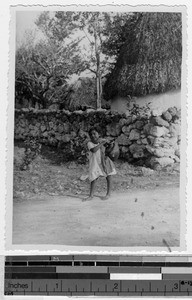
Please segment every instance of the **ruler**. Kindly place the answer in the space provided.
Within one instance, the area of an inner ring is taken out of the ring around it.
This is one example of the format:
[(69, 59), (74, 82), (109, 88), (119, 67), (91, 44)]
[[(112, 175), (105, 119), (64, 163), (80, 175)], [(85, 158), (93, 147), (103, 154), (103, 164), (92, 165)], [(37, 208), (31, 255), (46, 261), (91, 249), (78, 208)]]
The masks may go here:
[(192, 256), (124, 256), (102, 255), (61, 255), (57, 256), (5, 256), (5, 274), (4, 295), (44, 295), (87, 296), (93, 295), (100, 296), (192, 296)]

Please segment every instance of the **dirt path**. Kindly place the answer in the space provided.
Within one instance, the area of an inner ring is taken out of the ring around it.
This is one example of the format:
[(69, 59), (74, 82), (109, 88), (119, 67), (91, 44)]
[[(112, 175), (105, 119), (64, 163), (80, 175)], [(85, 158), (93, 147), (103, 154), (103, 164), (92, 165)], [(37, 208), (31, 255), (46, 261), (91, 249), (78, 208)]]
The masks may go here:
[(15, 201), (13, 209), (13, 244), (49, 244), (68, 245), (91, 246), (128, 246), (164, 246), (162, 240), (165, 239), (170, 246), (179, 246), (179, 230), (180, 226), (179, 221), (179, 187), (171, 186), (159, 187), (149, 190), (140, 190), (114, 193), (110, 200), (102, 201), (99, 197), (95, 197), (92, 201), (82, 202), (83, 195), (78, 197), (37, 195), (26, 201)]

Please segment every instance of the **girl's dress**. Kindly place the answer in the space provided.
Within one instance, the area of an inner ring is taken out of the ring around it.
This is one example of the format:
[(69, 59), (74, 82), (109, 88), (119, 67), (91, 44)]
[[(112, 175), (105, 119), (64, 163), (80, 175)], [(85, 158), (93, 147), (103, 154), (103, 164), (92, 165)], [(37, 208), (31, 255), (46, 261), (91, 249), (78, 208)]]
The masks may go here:
[(116, 173), (115, 167), (113, 163), (109, 157), (105, 156), (105, 147), (103, 146), (96, 151), (95, 153), (89, 150), (97, 146), (99, 144), (95, 144), (90, 141), (89, 143), (88, 141), (89, 157), (89, 180), (92, 181), (96, 179), (100, 176), (104, 176), (105, 177), (109, 175), (115, 175)]

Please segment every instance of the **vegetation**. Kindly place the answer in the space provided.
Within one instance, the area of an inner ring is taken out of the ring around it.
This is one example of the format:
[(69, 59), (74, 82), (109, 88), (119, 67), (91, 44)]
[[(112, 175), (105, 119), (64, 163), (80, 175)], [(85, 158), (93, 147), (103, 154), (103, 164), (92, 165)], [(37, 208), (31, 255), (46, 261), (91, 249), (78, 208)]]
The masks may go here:
[(25, 151), (24, 154), (23, 160), (21, 165), (20, 166), (20, 170), (25, 170), (29, 169), (29, 167), (33, 160), (41, 153), (41, 149), (42, 145), (37, 138), (32, 137), (28, 137), (24, 142)]
[(62, 107), (66, 107), (70, 97), (72, 85), (68, 83), (70, 76), (76, 74), (80, 75), (85, 70), (92, 75), (92, 81), (95, 81), (96, 99), (96, 108), (101, 108), (102, 92), (102, 85), (103, 79), (111, 69), (114, 63), (117, 50), (111, 51), (111, 45), (106, 43), (109, 38), (111, 41), (118, 36), (119, 31), (130, 14), (125, 14), (115, 15), (107, 13), (93, 12), (62, 12), (60, 11), (55, 13), (43, 12), (36, 21), (36, 25), (45, 37), (36, 43), (34, 43), (34, 39), (29, 39), (21, 46), (17, 49), (16, 60), (16, 96), (17, 102), (22, 104), (23, 98), (31, 99), (31, 104), (33, 107), (37, 104), (43, 108), (47, 108), (54, 103), (60, 103)]
[[(60, 11), (56, 12), (43, 12), (35, 22), (43, 36), (39, 41), (33, 35), (29, 35), (25, 42), (17, 49), (16, 58), (16, 80), (15, 85), (16, 105), (24, 106), (23, 102), (26, 98), (31, 107), (47, 108), (53, 104), (57, 104), (57, 108), (74, 109), (81, 106), (100, 108), (104, 105), (104, 99), (109, 99), (117, 95), (126, 97), (138, 96), (163, 92), (180, 87), (181, 83), (182, 37), (181, 13), (121, 13), (83, 12), (69, 12)], [(79, 82), (70, 79), (75, 75), (83, 77)], [(103, 85), (106, 80), (103, 92)]]
[(56, 103), (60, 104), (64, 102), (68, 94), (68, 80), (72, 74), (79, 74), (86, 68), (80, 56), (79, 43), (81, 41), (76, 39), (71, 41), (69, 39), (65, 40), (69, 33), (69, 29), (63, 25), (63, 29), (62, 31), (63, 37), (62, 41), (57, 35), (51, 34), (51, 30), (46, 29), (44, 22), (45, 22), (47, 14), (46, 12), (39, 20), (38, 25), (45, 34), (45, 38), (40, 40), (35, 43), (34, 40), (29, 37), (27, 39), (17, 50), (16, 55), (16, 83), (15, 90), (17, 102), (22, 104), (23, 99), (26, 98), (31, 100), (30, 105), (34, 107), (37, 103), (39, 107), (45, 108), (49, 107), (51, 104)]

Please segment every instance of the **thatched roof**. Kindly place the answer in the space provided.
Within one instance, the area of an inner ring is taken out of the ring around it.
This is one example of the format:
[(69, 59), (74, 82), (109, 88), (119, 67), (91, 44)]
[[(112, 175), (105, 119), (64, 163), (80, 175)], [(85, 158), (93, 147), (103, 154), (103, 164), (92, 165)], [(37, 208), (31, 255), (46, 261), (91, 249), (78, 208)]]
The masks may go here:
[(181, 85), (181, 73), (182, 51), (182, 22), (180, 13), (159, 13), (141, 13), (135, 22), (132, 22), (132, 26), (124, 29), (127, 31), (127, 37), (126, 41), (120, 50), (116, 65), (109, 76), (104, 87), (104, 97), (109, 100), (117, 95), (124, 97), (129, 96), (139, 96), (156, 93), (161, 93), (170, 90), (178, 89)]

